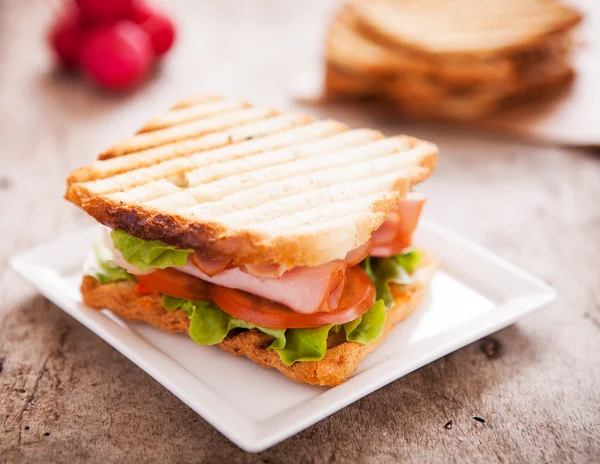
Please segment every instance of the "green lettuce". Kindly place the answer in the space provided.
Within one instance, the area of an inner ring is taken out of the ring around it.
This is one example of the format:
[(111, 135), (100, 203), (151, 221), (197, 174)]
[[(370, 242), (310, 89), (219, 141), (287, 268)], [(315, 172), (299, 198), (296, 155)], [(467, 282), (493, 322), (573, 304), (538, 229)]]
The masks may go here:
[(168, 311), (173, 311), (179, 309), (183, 310), (190, 318), (193, 313), (195, 306), (194, 302), (179, 298), (164, 294), (162, 298), (162, 304), (164, 308)]
[(140, 239), (120, 230), (113, 230), (110, 234), (114, 245), (121, 253), (124, 259), (130, 264), (134, 265), (144, 272), (155, 268), (162, 269), (175, 266), (183, 266), (186, 264), (188, 255), (194, 252), (192, 249), (177, 249), (176, 247), (170, 246), (158, 240), (148, 241)]
[(115, 265), (109, 262), (112, 257), (111, 252), (107, 249), (99, 244), (94, 244), (93, 251), (93, 255), (89, 256), (84, 265), (84, 274), (93, 277), (102, 284), (107, 284), (119, 281), (128, 280), (133, 280), (133, 276), (128, 273), (122, 268)]
[(386, 309), (383, 300), (377, 300), (367, 312), (355, 320), (343, 325), (347, 340), (353, 342), (364, 344), (369, 344), (378, 339), (383, 333), (386, 317)]
[(413, 250), (397, 255), (391, 258), (408, 273), (413, 273), (418, 268), (421, 263), (422, 259), (422, 253), (418, 250)]
[(422, 256), (418, 250), (412, 250), (402, 254), (387, 258), (383, 258), (367, 257), (361, 264), (363, 268), (375, 285), (376, 291), (376, 300), (383, 300), (386, 308), (393, 306), (394, 300), (389, 284), (391, 283), (403, 285), (412, 283), (413, 281), (410, 274), (416, 270), (420, 264)]
[(284, 348), (276, 349), (279, 355), (281, 360), (285, 365), (290, 366), (296, 362), (309, 361), (318, 361), (323, 358), (327, 350), (327, 339), (332, 325), (327, 325), (322, 327), (311, 329), (288, 329), (285, 331), (286, 343)]
[(385, 309), (382, 301), (378, 301), (361, 317), (349, 323), (341, 325), (328, 325), (313, 329), (273, 329), (259, 326), (233, 317), (223, 311), (214, 302), (196, 301), (190, 301), (163, 294), (162, 303), (166, 311), (183, 310), (190, 319), (189, 335), (196, 343), (204, 345), (213, 345), (222, 342), (230, 331), (236, 329), (257, 329), (273, 337), (273, 341), (268, 348), (276, 351), (279, 355), (282, 362), (289, 366), (297, 362), (322, 360), (327, 350), (327, 340), (330, 330), (337, 332), (344, 328), (347, 340), (365, 344), (371, 343), (381, 336), (385, 321)]
[(213, 345), (221, 342), (232, 329), (257, 329), (269, 335), (273, 336), (275, 340), (269, 347), (275, 349), (283, 348), (285, 345), (285, 330), (281, 329), (272, 329), (254, 325), (250, 323), (233, 317), (223, 311), (214, 302), (196, 301), (190, 301), (174, 297), (167, 295), (163, 295), (162, 302), (164, 308), (168, 311), (179, 309), (184, 310), (190, 319), (190, 327), (189, 332), (190, 336), (196, 343), (206, 345)]

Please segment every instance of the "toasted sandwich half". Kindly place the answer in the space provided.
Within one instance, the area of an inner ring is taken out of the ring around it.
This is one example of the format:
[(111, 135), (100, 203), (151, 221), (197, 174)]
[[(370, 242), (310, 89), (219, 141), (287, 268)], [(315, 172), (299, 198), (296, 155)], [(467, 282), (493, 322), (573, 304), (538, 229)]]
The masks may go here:
[(141, 130), (101, 154), (96, 162), (69, 174), (65, 197), (107, 227), (103, 238), (95, 245), (86, 264), (81, 290), (85, 305), (98, 309), (108, 309), (124, 319), (146, 322), (167, 331), (187, 333), (199, 345), (213, 345), (278, 371), (300, 383), (335, 386), (345, 381), (397, 323), (412, 313), (421, 301), (436, 264), (434, 257), (411, 242), (425, 198), (412, 188), (433, 172), (437, 157), (436, 145), (407, 136), (386, 137), (370, 128), (353, 130), (333, 120), (316, 121), (304, 114), (280, 112), (213, 95), (186, 99), (147, 123)]

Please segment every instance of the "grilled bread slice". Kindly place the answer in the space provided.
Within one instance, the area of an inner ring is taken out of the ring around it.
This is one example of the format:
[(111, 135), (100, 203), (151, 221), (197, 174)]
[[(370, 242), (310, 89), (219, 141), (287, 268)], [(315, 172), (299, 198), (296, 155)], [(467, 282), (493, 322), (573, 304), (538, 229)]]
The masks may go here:
[(482, 58), (492, 58), (501, 53), (512, 53), (532, 47), (550, 37), (568, 30), (581, 21), (582, 17), (578, 11), (555, 0), (416, 0), (353, 0), (350, 5), (358, 18), (364, 31), (373, 37), (374, 41), (412, 49), (416, 53), (422, 52), (442, 55), (446, 57), (453, 56), (460, 59), (471, 56)]
[(145, 240), (160, 240), (181, 248), (193, 248), (210, 257), (231, 259), (233, 265), (278, 263), (287, 266), (316, 265), (344, 257), (348, 252), (364, 243), (415, 183), (428, 177), (436, 165), (437, 146), (408, 136), (385, 138), (380, 132), (367, 129), (350, 130), (347, 126), (332, 120), (316, 121), (304, 114), (284, 113), (214, 96), (201, 97), (184, 100), (166, 113), (151, 120), (135, 135), (120, 142), (102, 154), (96, 163), (73, 172), (68, 178), (66, 198), (109, 227), (123, 230)]
[(336, 17), (330, 28), (327, 41), (327, 61), (340, 69), (383, 81), (408, 73), (426, 79), (442, 80), (455, 85), (465, 85), (465, 83), (490, 82), (505, 80), (513, 70), (509, 59), (497, 57), (493, 60), (482, 60), (478, 57), (462, 56), (448, 56), (413, 49), (410, 45), (390, 44), (376, 40), (364, 27), (350, 4), (345, 6)]
[[(383, 335), (373, 343), (367, 345), (353, 342), (347, 342), (342, 334), (331, 333), (328, 340), (328, 350), (321, 361), (298, 362), (289, 367), (283, 364), (275, 351), (267, 349), (273, 340), (271, 336), (256, 330), (249, 330), (231, 334), (219, 344), (220, 348), (239, 356), (244, 356), (263, 367), (274, 368), (294, 381), (322, 386), (335, 386), (342, 383), (355, 372), (360, 362), (383, 341), (393, 326), (405, 319), (417, 308), (425, 296), (427, 286), (437, 266), (435, 258), (429, 254), (424, 254), (423, 264), (413, 275), (414, 280), (413, 284), (392, 287), (395, 301), (395, 305), (388, 310)], [(167, 311), (163, 308), (160, 295), (141, 295), (134, 292), (134, 282), (124, 281), (102, 285), (94, 277), (84, 276), (81, 287), (84, 304), (97, 310), (108, 309), (123, 319), (146, 322), (165, 331), (189, 333), (189, 318), (183, 310)]]

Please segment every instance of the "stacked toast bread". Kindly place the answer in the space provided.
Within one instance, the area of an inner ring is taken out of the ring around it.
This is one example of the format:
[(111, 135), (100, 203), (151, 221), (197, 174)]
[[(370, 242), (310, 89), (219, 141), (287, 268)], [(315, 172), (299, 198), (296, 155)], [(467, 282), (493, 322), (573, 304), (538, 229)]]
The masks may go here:
[(553, 95), (573, 79), (574, 73), (570, 61), (573, 44), (573, 29), (583, 18), (578, 11), (555, 0), (350, 0), (340, 11), (331, 25), (328, 38), (325, 87), (328, 97), (378, 97), (395, 105), (401, 113), (411, 117), (451, 119), (471, 119), (481, 117), (518, 102)]

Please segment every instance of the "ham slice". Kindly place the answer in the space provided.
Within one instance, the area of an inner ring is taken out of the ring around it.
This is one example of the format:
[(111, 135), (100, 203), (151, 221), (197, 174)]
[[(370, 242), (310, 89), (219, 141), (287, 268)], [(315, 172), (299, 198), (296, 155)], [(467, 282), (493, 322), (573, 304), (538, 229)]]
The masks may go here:
[(395, 238), (397, 234), (399, 228), (402, 221), (401, 217), (398, 211), (394, 208), (389, 214), (385, 222), (376, 230), (372, 234), (371, 239), (374, 246), (390, 244)]
[(227, 266), (231, 260), (227, 259), (212, 259), (208, 257), (202, 255), (198, 253), (193, 253), (190, 258), (192, 263), (202, 272), (207, 275), (211, 277), (223, 271)]
[(412, 242), (412, 235), (417, 225), (423, 205), (426, 200), (425, 195), (411, 191), (400, 204), (390, 212), (387, 219), (377, 230), (373, 232), (371, 238), (373, 246), (369, 255), (377, 257), (386, 257), (395, 255), (400, 253), (406, 248), (411, 246)]
[[(269, 279), (279, 279), (288, 269), (281, 265), (277, 264), (269, 264), (265, 265), (245, 265), (240, 268), (242, 271), (257, 277)], [(368, 256), (372, 245), (370, 240), (366, 242), (366, 243), (353, 250), (350, 251), (343, 260), (336, 260), (337, 263), (343, 263), (350, 267), (359, 263)]]
[(355, 249), (349, 252), (344, 259), (337, 262), (342, 262), (349, 267), (355, 266), (365, 259), (369, 255), (372, 245), (371, 239), (367, 241), (367, 242)]
[[(338, 307), (343, 291), (347, 266), (343, 263), (333, 262), (314, 267), (297, 267), (285, 273), (278, 279), (266, 279), (254, 276), (244, 272), (239, 268), (227, 269), (214, 276), (209, 276), (198, 269), (189, 257), (186, 266), (177, 266), (172, 268), (211, 283), (248, 292), (282, 304), (297, 312), (305, 314), (311, 314), (318, 311), (330, 311)], [(111, 262), (116, 265), (125, 269), (131, 274), (140, 275), (152, 273), (153, 271), (142, 273), (137, 267), (126, 262), (117, 250), (112, 249), (115, 254)]]
[(257, 277), (269, 279), (278, 279), (288, 270), (285, 266), (277, 264), (267, 264), (265, 265), (245, 265), (240, 268), (242, 271), (254, 276)]
[(333, 262), (313, 267), (297, 267), (282, 274), (279, 279), (266, 279), (254, 276), (244, 272), (239, 268), (227, 269), (212, 277), (203, 273), (188, 260), (186, 266), (173, 268), (217, 285), (240, 290), (278, 302), (299, 313), (310, 314), (320, 311), (326, 311), (337, 308), (342, 295), (345, 279), (346, 267), (345, 263)]

